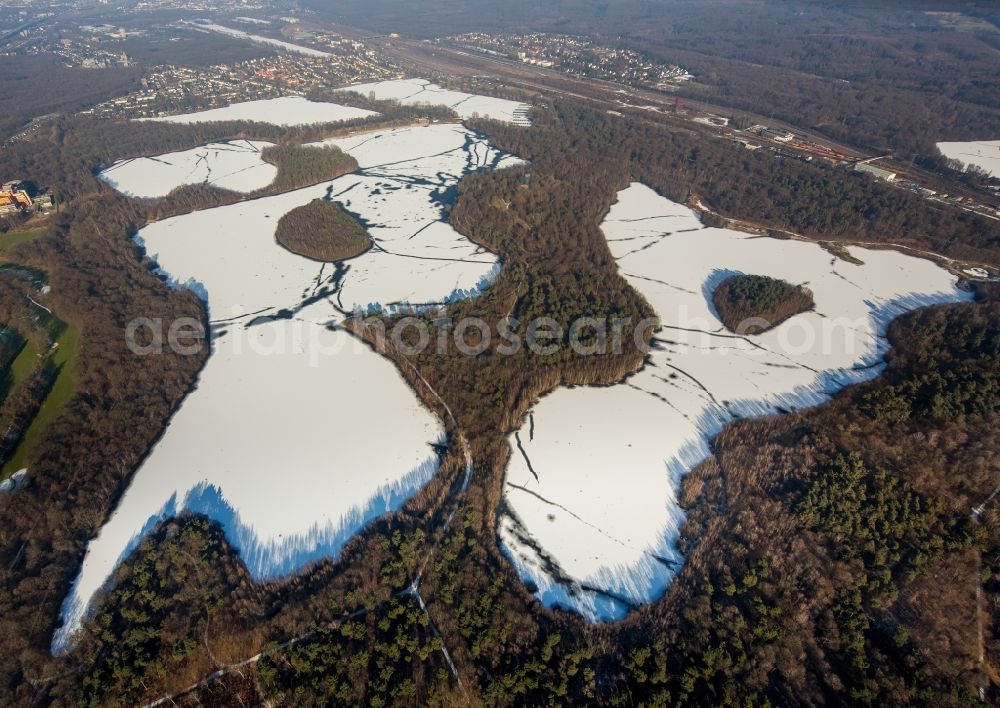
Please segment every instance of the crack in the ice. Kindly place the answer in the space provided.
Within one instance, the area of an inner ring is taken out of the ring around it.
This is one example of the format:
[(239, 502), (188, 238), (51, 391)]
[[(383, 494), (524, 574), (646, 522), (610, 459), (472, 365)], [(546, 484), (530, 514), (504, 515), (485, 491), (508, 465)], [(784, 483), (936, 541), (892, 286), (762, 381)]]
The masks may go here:
[(514, 435), (518, 449), (522, 455), (529, 470), (534, 477), (536, 481), (539, 481), (539, 477), (537, 472), (534, 468), (519, 436), (519, 432), (515, 431)]
[(624, 384), (633, 389), (646, 394), (667, 405), (688, 421), (695, 422), (689, 415), (680, 409), (665, 397), (659, 393), (645, 389), (627, 380)]
[(722, 407), (712, 392), (697, 378), (688, 372), (674, 365), (664, 362), (664, 365), (685, 376), (698, 386), (704, 393), (708, 395), (712, 402), (717, 406)]
[(802, 368), (819, 375), (821, 372), (805, 364), (796, 362), (790, 357), (784, 354), (772, 350), (752, 340), (745, 336), (736, 334), (728, 334), (720, 332), (712, 332), (705, 330), (694, 328), (685, 328), (673, 325), (662, 325), (664, 328), (703, 334), (714, 337), (742, 340), (749, 344), (756, 349), (760, 350), (794, 363), (791, 368)]
[(378, 242), (372, 247), (388, 255), (423, 260), (443, 261), (476, 264), (489, 264), (491, 261), (481, 261), (465, 259), (424, 256), (394, 252), (388, 250)]
[[(502, 526), (502, 520), (506, 519), (509, 523), (507, 530), (520, 544), (533, 552), (543, 575), (550, 578), (557, 584), (564, 588), (570, 596), (576, 596), (579, 590), (579, 585), (569, 574), (564, 571), (558, 561), (545, 550), (527, 531), (525, 526), (518, 516), (505, 501), (501, 501), (498, 515)], [(521, 554), (522, 560), (528, 561), (526, 556)]]
[(210, 325), (228, 323), (249, 317), (255, 316), (267, 311), (273, 309), (273, 306), (268, 306), (256, 311), (242, 314), (229, 318), (217, 319), (208, 321)]
[(596, 531), (610, 540), (625, 548), (646, 553), (646, 551), (635, 547), (619, 539), (575, 513), (563, 505), (552, 501), (544, 497), (536, 492), (518, 484), (508, 481), (507, 486), (518, 490), (533, 496), (542, 502), (546, 504), (562, 510), (580, 522)]
[[(651, 341), (657, 343), (679, 347), (683, 347), (696, 349), (700, 351), (710, 351), (725, 350), (739, 352), (743, 352), (746, 350), (737, 346), (724, 345), (708, 346), (703, 346), (690, 343), (672, 340), (661, 337), (654, 336)], [(669, 350), (675, 353), (681, 353), (676, 350)]]
[(430, 227), (437, 223), (441, 223), (437, 220), (432, 220), (423, 226), (419, 228), (419, 229), (409, 236), (407, 240), (411, 240), (413, 239), (425, 230)]
[(672, 232), (664, 232), (662, 233), (649, 235), (649, 238), (654, 239), (649, 243), (645, 244), (622, 255), (615, 258), (617, 262), (632, 255), (649, 249), (661, 243), (666, 238), (672, 235)]
[(607, 219), (604, 223), (633, 223), (657, 219), (670, 218), (689, 218), (690, 214), (662, 214), (664, 215), (659, 215), (640, 217), (629, 219)]
[(678, 291), (689, 294), (696, 295), (699, 293), (664, 281), (649, 277), (632, 274), (623, 272), (622, 274), (627, 278), (634, 278), (660, 284)]

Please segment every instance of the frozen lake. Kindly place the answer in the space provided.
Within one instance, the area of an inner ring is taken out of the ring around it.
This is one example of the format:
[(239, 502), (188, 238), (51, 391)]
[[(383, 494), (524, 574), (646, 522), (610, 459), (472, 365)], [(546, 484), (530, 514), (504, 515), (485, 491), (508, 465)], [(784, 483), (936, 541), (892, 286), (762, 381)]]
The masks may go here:
[(296, 126), (346, 121), (378, 115), (378, 112), (327, 102), (312, 101), (300, 96), (286, 96), (277, 98), (257, 100), (232, 104), (224, 107), (170, 116), (147, 119), (154, 121), (187, 124), (221, 121), (247, 121), (260, 122), (283, 126)]
[[(485, 139), (457, 125), (445, 124), (372, 133), (331, 141), (356, 158), (361, 169), (325, 184), (167, 219), (144, 227), (137, 237), (171, 281), (189, 287), (206, 300), (212, 327), (212, 353), (197, 382), (134, 477), (105, 526), (88, 547), (83, 564), (62, 609), (63, 626), (53, 639), (53, 650), (63, 650), (94, 596), (108, 581), (121, 559), (160, 521), (186, 509), (203, 513), (220, 522), (255, 579), (273, 578), (297, 571), (315, 560), (337, 555), (344, 543), (374, 517), (399, 507), (437, 470), (436, 445), (443, 442), (443, 426), (421, 403), (390, 362), (335, 327), (354, 307), (390, 309), (412, 304), (439, 303), (479, 292), (498, 270), (497, 257), (476, 247), (443, 222), (443, 208), (460, 177), (472, 170), (499, 168), (516, 161), (490, 147)], [(340, 264), (322, 264), (292, 254), (275, 243), (274, 230), (281, 215), (318, 197), (335, 200), (366, 222), (375, 246), (360, 257)]]
[(264, 36), (258, 35), (212, 23), (202, 22), (196, 22), (189, 25), (195, 28), (217, 33), (259, 44), (274, 46), (287, 51), (317, 58), (327, 58), (332, 56), (330, 53), (308, 47), (294, 44)]
[[(558, 389), (536, 404), (524, 426), (510, 440), (513, 451), (503, 490), (508, 511), (500, 516), (498, 533), (503, 547), (525, 580), (537, 584), (539, 597), (546, 605), (571, 607), (591, 620), (620, 619), (630, 607), (653, 600), (663, 593), (684, 560), (675, 548), (683, 513), (677, 502), (680, 478), (709, 454), (708, 443), (730, 419), (818, 405), (847, 384), (874, 378), (881, 370), (887, 324), (901, 313), (920, 306), (969, 298), (949, 273), (929, 261), (887, 251), (848, 248), (864, 265), (845, 263), (812, 243), (766, 238), (729, 230), (705, 228), (690, 209), (665, 199), (639, 183), (620, 192), (602, 227), (621, 273), (651, 304), (663, 322), (645, 368), (612, 387)], [(742, 337), (724, 330), (710, 301), (715, 285), (734, 273), (767, 275), (809, 288), (815, 297), (815, 310), (796, 315), (764, 334)]]
[(1000, 140), (992, 141), (954, 142), (943, 142), (936, 144), (940, 151), (948, 158), (958, 160), (967, 165), (975, 165), (982, 168), (995, 177), (1000, 177)]
[(526, 116), (531, 106), (520, 102), (445, 89), (425, 79), (399, 79), (352, 85), (341, 90), (354, 92), (366, 96), (372, 96), (377, 100), (396, 100), (407, 105), (415, 105), (426, 104), (452, 108), (463, 120), (477, 115), (483, 117), (525, 126), (530, 126), (530, 119)]
[(260, 141), (235, 140), (221, 143), (212, 143), (198, 148), (148, 157), (121, 160), (99, 173), (98, 177), (122, 193), (134, 197), (153, 198), (166, 196), (174, 189), (183, 185), (196, 184), (212, 186), (248, 194), (269, 185), (277, 174), (277, 168), (261, 159), (261, 150), (274, 144)]

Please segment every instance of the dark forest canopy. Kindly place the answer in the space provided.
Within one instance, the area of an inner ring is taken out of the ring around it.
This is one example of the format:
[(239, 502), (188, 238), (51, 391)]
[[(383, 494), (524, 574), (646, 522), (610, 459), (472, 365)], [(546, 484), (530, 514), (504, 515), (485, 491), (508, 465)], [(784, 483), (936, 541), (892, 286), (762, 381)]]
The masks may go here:
[(36, 56), (12, 56), (0, 57), (0, 140), (4, 140), (35, 118), (58, 112), (76, 111), (120, 94), (124, 94), (138, 87), (141, 71), (136, 68), (112, 68), (96, 72), (82, 68), (66, 68), (57, 57), (40, 55)]
[(728, 277), (716, 286), (712, 298), (721, 320), (728, 330), (741, 334), (758, 334), (773, 328), (789, 317), (810, 309), (814, 304), (811, 294), (803, 287), (765, 276), (740, 274)]
[[(527, 131), (500, 125), (483, 125), (497, 145), (561, 176), (582, 168), (588, 181), (620, 189), (633, 180), (643, 182), (674, 201), (685, 203), (698, 198), (720, 214), (764, 227), (790, 231), (811, 237), (911, 245), (955, 257), (1000, 264), (1000, 222), (956, 209), (942, 209), (909, 192), (867, 179), (864, 175), (787, 159), (778, 159), (764, 151), (747, 151), (732, 142), (709, 138), (696, 131), (666, 123), (659, 124), (637, 118), (622, 118), (572, 103), (558, 102), (548, 111), (537, 111), (534, 128)], [(466, 181), (475, 185), (477, 178)]]
[(329, 262), (353, 258), (368, 250), (372, 243), (367, 231), (355, 218), (348, 214), (336, 203), (322, 199), (315, 199), (309, 203), (296, 208), (282, 216), (278, 222), (275, 234), (277, 242), (293, 253), (315, 260)]
[(266, 147), (261, 153), (261, 159), (278, 167), (278, 175), (270, 185), (262, 190), (271, 193), (287, 191), (306, 185), (317, 184), (354, 171), (358, 168), (357, 160), (333, 146), (310, 146), (285, 144)]
[[(274, 50), (221, 35), (212, 36), (211, 41), (205, 41), (205, 35), (192, 31), (172, 31), (168, 37), (154, 33), (139, 37), (130, 37), (110, 44), (105, 48), (129, 56), (130, 65), (104, 68), (98, 70), (68, 66), (57, 56), (40, 54), (0, 56), (0, 141), (15, 133), (33, 119), (55, 113), (71, 113), (137, 89), (145, 71), (152, 67), (164, 65), (198, 67), (212, 64), (233, 63), (273, 54)], [(103, 14), (105, 21), (121, 26), (124, 19), (119, 12)], [(48, 31), (58, 34), (65, 23), (57, 19)], [(92, 21), (98, 23), (97, 14)]]
[[(858, 29), (867, 21), (868, 28), (883, 31), (908, 25), (927, 31), (944, 30), (943, 23), (925, 14), (930, 11), (967, 12), (977, 17), (995, 18), (996, 10), (990, 3), (959, 0), (841, 0), (834, 2), (807, 0), (710, 0), (694, 3), (683, 0), (622, 0), (612, 3), (602, 0), (565, 0), (555, 3), (538, 3), (525, 0), (497, 3), (486, 0), (437, 0), (419, 12), (403, 0), (351, 0), (332, 5), (313, 0), (302, 3), (311, 6), (318, 15), (380, 32), (397, 32), (428, 38), (473, 31), (494, 32), (562, 32), (571, 34), (639, 32), (652, 30), (679, 33), (697, 30), (710, 34), (714, 24), (723, 35), (739, 26), (756, 27), (756, 23), (768, 22), (773, 26), (787, 26), (797, 21), (812, 21), (816, 30), (822, 33), (838, 28)], [(743, 39), (751, 43), (760, 32), (746, 32)]]

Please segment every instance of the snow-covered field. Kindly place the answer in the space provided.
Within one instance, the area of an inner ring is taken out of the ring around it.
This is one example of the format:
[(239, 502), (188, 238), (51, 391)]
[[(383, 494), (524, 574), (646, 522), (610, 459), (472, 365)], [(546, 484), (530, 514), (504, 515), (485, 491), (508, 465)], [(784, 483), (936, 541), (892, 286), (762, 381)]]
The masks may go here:
[(365, 96), (373, 96), (377, 100), (397, 100), (406, 105), (427, 104), (452, 108), (463, 119), (471, 118), (475, 115), (525, 126), (530, 125), (530, 120), (527, 116), (530, 106), (521, 102), (448, 90), (441, 87), (423, 78), (391, 80), (347, 86), (342, 90), (355, 92)]
[(258, 35), (212, 23), (197, 22), (189, 25), (195, 28), (213, 32), (257, 43), (271, 45), (292, 52), (314, 57), (332, 57), (330, 53), (319, 50), (290, 43), (268, 37)]
[(378, 115), (376, 112), (335, 103), (311, 101), (301, 96), (287, 96), (277, 98), (243, 102), (219, 108), (177, 115), (147, 119), (155, 121), (187, 124), (220, 121), (250, 121), (267, 123), (282, 126), (295, 126), (339, 122)]
[(156, 156), (121, 160), (101, 172), (98, 176), (120, 192), (135, 197), (153, 198), (165, 196), (180, 185), (203, 184), (244, 193), (252, 192), (270, 184), (277, 174), (277, 168), (261, 159), (260, 151), (273, 143), (257, 141), (235, 140), (223, 143), (212, 143), (198, 148)]
[[(759, 237), (728, 230), (704, 228), (693, 212), (638, 183), (620, 192), (602, 227), (622, 274), (654, 306), (662, 321), (649, 364), (616, 386), (557, 390), (537, 403), (524, 426), (511, 438), (513, 452), (504, 487), (508, 512), (498, 521), (501, 543), (525, 580), (536, 584), (543, 603), (573, 607), (592, 620), (619, 618), (632, 606), (661, 596), (683, 560), (675, 546), (683, 514), (677, 503), (680, 477), (708, 455), (708, 442), (730, 419), (816, 405), (849, 383), (870, 379), (880, 372), (887, 324), (904, 311), (928, 304), (968, 298), (950, 274), (929, 261), (887, 251), (848, 248), (863, 266), (838, 260), (814, 244)], [(814, 294), (815, 310), (799, 314), (760, 336), (739, 337), (722, 328), (710, 298), (716, 284), (733, 273), (763, 274), (808, 287)]]
[[(514, 161), (459, 125), (436, 125), (372, 133), (332, 141), (357, 159), (362, 169), (325, 184), (167, 219), (145, 227), (137, 236), (172, 281), (190, 288), (207, 300), (213, 332), (212, 352), (193, 392), (188, 396), (135, 476), (106, 525), (89, 545), (82, 568), (62, 608), (63, 626), (53, 639), (53, 650), (61, 650), (78, 627), (93, 596), (103, 587), (120, 561), (158, 521), (188, 508), (218, 520), (256, 578), (269, 578), (296, 571), (315, 559), (333, 556), (369, 519), (398, 507), (428, 480), (438, 465), (432, 445), (442, 441), (443, 430), (388, 361), (333, 326), (354, 306), (433, 303), (479, 291), (497, 270), (498, 262), (443, 223), (443, 202), (460, 177), (470, 170), (501, 167)], [(285, 251), (273, 239), (278, 219), (293, 208), (323, 197), (335, 200), (367, 222), (376, 246), (360, 257), (339, 265), (318, 263)]]
[(984, 169), (995, 177), (1000, 177), (1000, 140), (992, 141), (956, 142), (941, 142), (936, 145), (946, 157), (960, 161), (966, 165), (975, 165)]

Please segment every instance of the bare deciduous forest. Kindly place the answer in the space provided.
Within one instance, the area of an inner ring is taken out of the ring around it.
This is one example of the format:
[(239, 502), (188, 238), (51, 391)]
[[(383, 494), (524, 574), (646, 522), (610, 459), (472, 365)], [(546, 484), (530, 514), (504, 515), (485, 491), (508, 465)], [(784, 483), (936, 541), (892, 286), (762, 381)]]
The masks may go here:
[(318, 261), (335, 261), (353, 258), (366, 251), (372, 242), (365, 228), (334, 202), (317, 199), (282, 216), (277, 225), (275, 237), (279, 244), (296, 254)]

